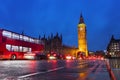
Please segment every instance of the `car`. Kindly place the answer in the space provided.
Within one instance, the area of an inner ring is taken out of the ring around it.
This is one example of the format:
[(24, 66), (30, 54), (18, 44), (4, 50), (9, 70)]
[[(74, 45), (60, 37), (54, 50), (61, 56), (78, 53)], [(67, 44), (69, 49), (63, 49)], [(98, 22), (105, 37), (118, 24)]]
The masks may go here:
[(31, 60), (38, 60), (47, 59), (47, 56), (43, 53), (37, 52), (39, 53), (32, 52), (28, 52), (24, 54), (24, 59)]
[(47, 55), (46, 55), (43, 53), (36, 53), (35, 56), (35, 60), (46, 60), (47, 59)]

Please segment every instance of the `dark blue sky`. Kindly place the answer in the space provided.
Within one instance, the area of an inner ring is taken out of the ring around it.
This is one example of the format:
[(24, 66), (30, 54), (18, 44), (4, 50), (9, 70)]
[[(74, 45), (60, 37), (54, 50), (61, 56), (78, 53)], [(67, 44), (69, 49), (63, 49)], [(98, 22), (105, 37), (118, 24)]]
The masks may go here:
[(80, 13), (82, 12), (85, 22), (87, 26), (87, 34), (88, 48), (90, 51), (101, 50), (105, 50), (110, 39), (112, 34), (114, 34), (116, 38), (120, 38), (120, 0), (0, 0), (0, 28), (8, 29), (9, 30), (20, 33), (24, 30), (25, 34), (36, 37), (38, 37), (39, 33), (42, 37), (45, 33), (48, 37), (52, 32), (55, 36), (56, 32), (63, 35), (63, 43), (67, 45), (73, 46), (77, 46), (77, 26), (79, 21)]

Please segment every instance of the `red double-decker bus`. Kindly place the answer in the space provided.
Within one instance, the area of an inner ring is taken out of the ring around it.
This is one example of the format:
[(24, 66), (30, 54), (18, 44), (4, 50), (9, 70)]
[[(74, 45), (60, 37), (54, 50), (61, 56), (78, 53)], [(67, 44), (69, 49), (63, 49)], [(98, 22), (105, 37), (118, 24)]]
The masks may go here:
[(23, 59), (24, 53), (29, 52), (38, 51), (42, 51), (44, 47), (44, 45), (40, 39), (29, 37), (31, 36), (27, 36), (23, 34), (21, 34), (7, 30), (3, 29), (0, 29), (0, 59)]

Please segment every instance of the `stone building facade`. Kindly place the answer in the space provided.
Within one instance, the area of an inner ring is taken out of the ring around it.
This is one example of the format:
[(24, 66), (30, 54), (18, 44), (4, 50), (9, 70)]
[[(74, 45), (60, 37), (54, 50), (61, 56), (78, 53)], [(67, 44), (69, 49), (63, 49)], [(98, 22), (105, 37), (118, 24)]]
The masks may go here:
[(107, 47), (107, 56), (110, 57), (120, 57), (120, 39), (115, 39), (114, 36), (112, 36), (110, 41)]
[(46, 54), (49, 53), (56, 52), (54, 53), (61, 54), (62, 52), (62, 35), (59, 35), (57, 32), (56, 35), (51, 34), (51, 36), (46, 37), (45, 34), (43, 38), (40, 39), (43, 41), (44, 45), (44, 51)]

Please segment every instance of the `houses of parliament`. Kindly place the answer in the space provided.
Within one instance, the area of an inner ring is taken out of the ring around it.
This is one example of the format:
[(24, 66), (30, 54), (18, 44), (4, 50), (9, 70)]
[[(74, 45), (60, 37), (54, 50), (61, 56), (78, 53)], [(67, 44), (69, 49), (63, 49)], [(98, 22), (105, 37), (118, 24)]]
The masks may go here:
[(52, 33), (50, 37), (49, 35), (47, 39), (45, 36), (45, 34), (43, 38), (41, 38), (44, 43), (45, 47), (45, 52), (55, 51), (56, 52), (62, 54), (70, 55), (75, 56), (77, 57), (79, 53), (80, 54), (81, 54), (87, 57), (88, 56), (87, 41), (87, 36), (86, 32), (87, 34), (86, 26), (84, 22), (84, 18), (83, 17), (81, 13), (80, 18), (77, 28), (78, 32), (78, 45), (77, 49), (74, 45), (73, 47), (65, 45), (62, 43), (62, 35), (60, 35), (57, 33), (54, 37)]

